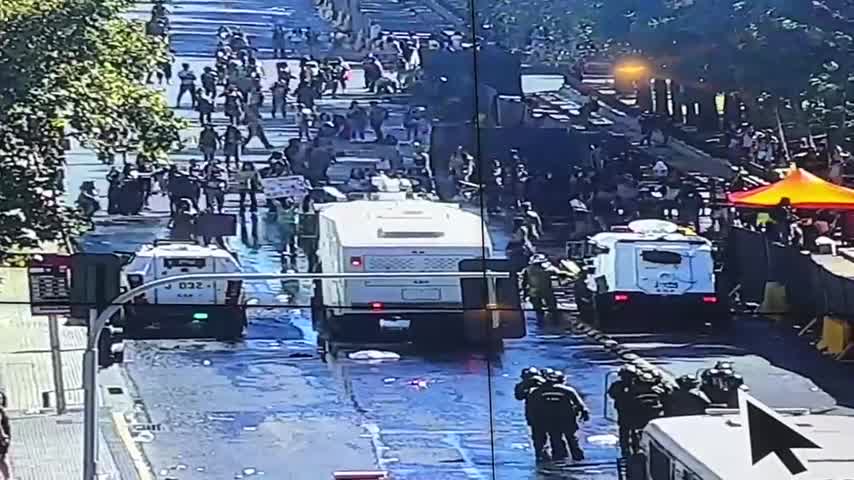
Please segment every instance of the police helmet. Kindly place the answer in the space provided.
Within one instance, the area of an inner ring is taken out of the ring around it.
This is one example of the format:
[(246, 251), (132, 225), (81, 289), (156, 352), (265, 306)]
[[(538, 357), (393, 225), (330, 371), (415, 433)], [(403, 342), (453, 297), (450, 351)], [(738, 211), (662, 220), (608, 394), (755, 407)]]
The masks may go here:
[(536, 265), (546, 263), (548, 262), (548, 258), (543, 254), (535, 254), (530, 258), (529, 263), (531, 265)]
[(540, 373), (544, 378), (548, 379), (550, 376), (554, 375), (555, 370), (551, 368), (545, 368), (541, 370), (540, 369)]
[(625, 365), (618, 371), (618, 375), (622, 378), (631, 378), (637, 374), (637, 368), (632, 365)]
[(692, 375), (683, 375), (677, 379), (677, 383), (680, 387), (687, 388), (694, 388), (699, 385), (699, 381), (696, 376)]
[(714, 368), (718, 370), (733, 370), (734, 364), (733, 366), (733, 362), (729, 361), (719, 361), (715, 364)]
[(523, 369), (520, 376), (524, 379), (530, 378), (534, 376), (540, 375), (540, 370), (534, 367), (529, 367), (524, 369)]
[(552, 383), (560, 384), (565, 382), (566, 378), (564, 372), (557, 370), (559, 371), (553, 371), (548, 375), (546, 376), (546, 380)]

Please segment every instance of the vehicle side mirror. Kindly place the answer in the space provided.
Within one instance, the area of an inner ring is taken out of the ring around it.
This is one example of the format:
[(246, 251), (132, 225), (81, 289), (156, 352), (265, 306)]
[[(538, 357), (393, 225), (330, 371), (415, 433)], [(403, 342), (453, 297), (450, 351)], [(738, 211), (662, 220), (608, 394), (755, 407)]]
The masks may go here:
[(593, 246), (591, 250), (592, 254), (595, 255), (599, 255), (606, 254), (610, 252), (610, 249), (607, 247), (597, 246)]

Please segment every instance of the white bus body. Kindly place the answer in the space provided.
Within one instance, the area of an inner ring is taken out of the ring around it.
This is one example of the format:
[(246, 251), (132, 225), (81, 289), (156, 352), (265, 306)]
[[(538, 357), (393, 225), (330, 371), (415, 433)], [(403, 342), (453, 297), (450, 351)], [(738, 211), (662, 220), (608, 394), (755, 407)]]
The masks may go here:
[(333, 315), (341, 316), (369, 311), (400, 314), (429, 312), (431, 308), (438, 310), (459, 309), (462, 305), (459, 279), (419, 278), (417, 274), (427, 272), (459, 272), (459, 262), (466, 259), (491, 257), (492, 243), (482, 218), (455, 205), (422, 200), (394, 199), (390, 200), (361, 200), (321, 206), (319, 217), (319, 238), (318, 253), (323, 271), (330, 273), (413, 272), (413, 278), (389, 280), (328, 280), (323, 282), (323, 302)]
[(773, 453), (753, 466), (747, 432), (740, 416), (736, 414), (672, 417), (653, 420), (644, 430), (641, 445), (645, 458), (645, 465), (640, 479), (630, 477), (631, 480), (780, 480), (796, 478), (800, 480), (854, 480), (854, 452), (850, 449), (854, 441), (854, 417), (831, 415), (783, 416), (807, 438), (819, 445), (821, 449), (793, 449), (795, 454), (804, 464), (808, 471), (793, 477)]

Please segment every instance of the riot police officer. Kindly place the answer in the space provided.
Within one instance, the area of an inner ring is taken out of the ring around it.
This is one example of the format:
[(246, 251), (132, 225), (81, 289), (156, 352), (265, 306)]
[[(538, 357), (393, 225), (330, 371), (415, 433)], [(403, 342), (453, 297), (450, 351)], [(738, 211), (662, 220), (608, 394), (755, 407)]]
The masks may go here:
[(538, 321), (543, 321), (547, 312), (551, 315), (554, 320), (557, 310), (557, 306), (552, 283), (552, 269), (547, 257), (541, 254), (538, 254), (531, 257), (528, 267), (525, 268), (523, 278), (523, 284), (537, 315)]
[(678, 388), (665, 398), (664, 405), (664, 416), (673, 416), (702, 415), (711, 404), (711, 402), (707, 395), (699, 390), (699, 379), (692, 375), (685, 375), (677, 379)]
[(700, 390), (707, 395), (712, 404), (724, 406), (727, 408), (738, 408), (738, 390), (745, 388), (743, 378), (739, 375), (735, 373), (732, 362), (722, 361), (718, 361), (713, 368), (704, 370), (701, 375), (701, 383)]
[(615, 408), (618, 415), (619, 439), (622, 456), (626, 457), (630, 455), (630, 449), (629, 444), (631, 426), (633, 420), (630, 416), (638, 409), (633, 409), (632, 400), (633, 402), (632, 390), (633, 384), (638, 374), (637, 369), (632, 365), (626, 365), (619, 370), (618, 375), (618, 380), (612, 383), (607, 392), (609, 397), (613, 399)]
[(589, 411), (578, 393), (571, 387), (565, 384), (565, 375), (560, 371), (547, 372), (545, 384), (531, 392), (532, 404), (532, 412), (535, 423), (547, 425), (552, 460), (561, 460), (567, 457), (567, 441), (573, 460), (577, 461), (585, 459), (576, 436), (579, 418), (583, 421), (589, 420)]
[(662, 398), (665, 394), (664, 389), (658, 383), (653, 375), (649, 373), (642, 373), (633, 384), (631, 390), (631, 410), (628, 416), (629, 440), (629, 452), (634, 453), (638, 452), (641, 432), (650, 421), (661, 416), (663, 412)]
[(525, 415), (526, 421), (530, 429), (531, 439), (535, 454), (536, 459), (539, 461), (549, 459), (545, 450), (546, 442), (546, 426), (540, 423), (534, 422), (535, 418), (532, 414), (532, 403), (530, 397), (532, 392), (546, 383), (546, 382), (538, 368), (530, 367), (523, 370), (520, 376), (520, 380), (516, 385), (514, 389), (514, 395), (517, 400), (524, 401)]

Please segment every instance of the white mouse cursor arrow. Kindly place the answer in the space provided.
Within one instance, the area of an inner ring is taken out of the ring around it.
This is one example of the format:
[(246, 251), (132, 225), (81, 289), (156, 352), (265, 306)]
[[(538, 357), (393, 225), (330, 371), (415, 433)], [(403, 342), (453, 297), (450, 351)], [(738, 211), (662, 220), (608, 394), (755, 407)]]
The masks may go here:
[(803, 463), (795, 455), (792, 450), (797, 448), (812, 449), (822, 448), (804, 436), (793, 427), (783, 420), (781, 416), (740, 389), (739, 396), (740, 412), (743, 420), (743, 424), (747, 426), (750, 443), (752, 465), (755, 465), (770, 454), (774, 453), (793, 476), (802, 473), (807, 470)]

